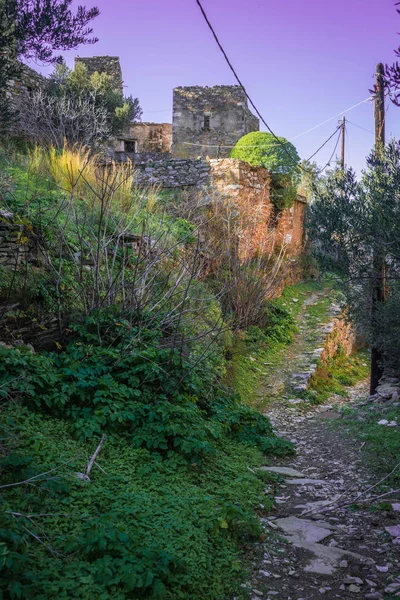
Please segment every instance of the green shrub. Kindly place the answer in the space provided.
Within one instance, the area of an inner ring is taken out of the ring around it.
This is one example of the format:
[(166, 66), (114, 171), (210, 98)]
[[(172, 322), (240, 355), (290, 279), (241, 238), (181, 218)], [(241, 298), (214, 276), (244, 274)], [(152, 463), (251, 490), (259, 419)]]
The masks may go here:
[(227, 432), (237, 433), (237, 425), (231, 427), (231, 418), (244, 427), (240, 439), (251, 431), (244, 426), (252, 417), (251, 436), (246, 440), (266, 450), (269, 445), (260, 438), (274, 435), (268, 421), (231, 399), (219, 402), (229, 407), (225, 410), (213, 410), (204, 395), (206, 389), (200, 372), (175, 350), (160, 347), (161, 332), (143, 329), (139, 331), (103, 317), (100, 346), (98, 336), (98, 322), (92, 317), (85, 326), (75, 326), (76, 338), (60, 353), (33, 354), (28, 350), (0, 349), (0, 393), (5, 398), (22, 394), (25, 405), (67, 420), (71, 432), (79, 439), (84, 440), (105, 432), (114, 432), (126, 437), (131, 445), (160, 453), (165, 457), (179, 455), (190, 461), (200, 461), (208, 454), (214, 451), (213, 441), (220, 436), (220, 428), (215, 424), (223, 422)]
[[(237, 594), (244, 577), (238, 549), (262, 533), (254, 510), (259, 506), (263, 484), (247, 467), (262, 464), (262, 453), (285, 454), (292, 451), (292, 445), (276, 437), (269, 420), (240, 403), (239, 398), (215, 391), (212, 399), (197, 368), (189, 368), (180, 357), (159, 347), (159, 333), (143, 330), (132, 345), (127, 344), (129, 337), (120, 323), (108, 319), (101, 321), (103, 347), (99, 343), (94, 321), (75, 328), (75, 338), (61, 353), (32, 354), (29, 350), (0, 348), (0, 389), (3, 400), (20, 400), (4, 406), (0, 436), (12, 441), (0, 464), (5, 492), (0, 503), (0, 589), (10, 598), (152, 598), (192, 600), (217, 600)], [(108, 434), (88, 483), (80, 481), (73, 473), (82, 472), (103, 431)]]
[(272, 134), (265, 132), (253, 132), (244, 136), (240, 139), (232, 150), (230, 156), (234, 158), (242, 160), (254, 166), (262, 166), (271, 172), (272, 180), (271, 199), (277, 209), (282, 209), (291, 206), (297, 195), (297, 189), (300, 179), (300, 171), (297, 165), (300, 160), (295, 147), (283, 137), (278, 137), (279, 142)]

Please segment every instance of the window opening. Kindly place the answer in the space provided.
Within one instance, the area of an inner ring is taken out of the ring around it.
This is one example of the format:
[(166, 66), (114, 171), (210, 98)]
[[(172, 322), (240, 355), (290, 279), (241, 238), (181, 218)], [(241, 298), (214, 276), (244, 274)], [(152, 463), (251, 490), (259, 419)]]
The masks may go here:
[(136, 140), (125, 140), (124, 144), (124, 148), (125, 152), (130, 153), (136, 153)]

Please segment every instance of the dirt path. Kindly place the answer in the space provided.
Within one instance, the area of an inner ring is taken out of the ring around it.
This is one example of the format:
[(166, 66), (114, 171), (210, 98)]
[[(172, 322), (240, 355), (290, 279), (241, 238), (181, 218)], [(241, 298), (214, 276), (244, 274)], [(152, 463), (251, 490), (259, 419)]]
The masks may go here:
[(267, 363), (268, 372), (261, 381), (258, 391), (259, 400), (256, 404), (260, 409), (270, 402), (276, 399), (283, 400), (296, 398), (296, 393), (305, 387), (303, 377), (311, 374), (319, 357), (318, 348), (322, 345), (327, 333), (328, 324), (340, 311), (331, 301), (332, 292), (329, 287), (324, 290), (311, 294), (303, 300), (301, 312), (296, 318), (299, 330), (295, 337), (294, 341), (275, 357), (273, 363)]
[[(275, 511), (263, 519), (266, 531), (266, 541), (257, 548), (251, 585), (253, 600), (316, 600), (320, 598), (386, 600), (400, 597), (400, 545), (395, 545), (386, 528), (400, 523), (400, 511), (373, 511), (355, 500), (362, 491), (365, 499), (377, 494), (374, 489), (367, 491), (376, 481), (361, 460), (360, 443), (355, 441), (346, 433), (346, 426), (337, 426), (341, 417), (337, 404), (353, 402), (369, 395), (365, 382), (350, 390), (348, 399), (334, 397), (330, 400), (334, 406), (314, 408), (291, 402), (288, 396), (271, 398), (266, 413), (281, 435), (295, 443), (297, 450), (296, 457), (271, 463), (271, 467), (295, 469), (284, 474), (279, 485)], [(304, 338), (307, 334), (307, 327), (303, 326), (295, 342), (288, 351), (285, 370), (271, 376), (270, 381), (281, 381), (287, 390), (293, 368), (303, 365), (304, 351), (309, 345)], [(317, 299), (310, 298), (302, 314), (307, 314), (307, 307)], [(272, 486), (267, 486), (265, 494), (275, 493)]]

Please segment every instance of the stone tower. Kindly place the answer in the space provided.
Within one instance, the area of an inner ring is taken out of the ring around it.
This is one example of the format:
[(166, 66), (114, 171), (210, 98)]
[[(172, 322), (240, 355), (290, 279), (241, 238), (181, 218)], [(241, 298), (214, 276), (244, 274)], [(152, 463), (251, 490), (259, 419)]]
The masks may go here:
[(96, 72), (101, 73), (105, 73), (113, 77), (115, 84), (115, 89), (119, 91), (122, 95), (123, 91), (123, 83), (121, 66), (119, 57), (113, 56), (96, 56), (87, 58), (75, 57), (75, 65), (80, 62), (86, 66), (89, 76)]
[(172, 150), (173, 156), (180, 157), (207, 156), (214, 158), (228, 157), (231, 149), (244, 134), (259, 130), (259, 121), (249, 110), (246, 96), (240, 86), (225, 86), (205, 87), (195, 86), (193, 87), (179, 87), (174, 89), (173, 96), (173, 135)]

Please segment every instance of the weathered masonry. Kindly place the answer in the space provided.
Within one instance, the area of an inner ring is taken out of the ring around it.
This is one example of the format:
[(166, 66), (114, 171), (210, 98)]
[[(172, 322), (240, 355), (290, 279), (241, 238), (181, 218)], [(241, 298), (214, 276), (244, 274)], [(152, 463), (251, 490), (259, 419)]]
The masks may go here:
[(241, 216), (243, 231), (239, 246), (241, 256), (256, 256), (259, 251), (270, 253), (283, 246), (287, 257), (297, 257), (302, 253), (303, 244), (305, 211), (307, 206), (305, 198), (298, 196), (291, 208), (277, 212), (270, 198), (271, 186), (271, 175), (265, 168), (252, 166), (245, 162), (234, 159), (190, 159), (165, 158), (155, 161), (147, 161), (135, 166), (134, 184), (141, 186), (155, 185), (165, 189), (186, 189), (199, 190), (207, 196), (216, 194), (221, 202), (230, 204)]
[(128, 158), (135, 160), (155, 157), (153, 155), (170, 154), (172, 143), (172, 125), (168, 123), (163, 123), (137, 122), (129, 125), (121, 135), (112, 144), (116, 159), (121, 160)]
[(173, 106), (172, 151), (173, 156), (181, 158), (199, 156), (214, 158), (228, 157), (231, 149), (244, 134), (259, 130), (259, 121), (249, 110), (245, 94), (240, 86), (225, 86), (205, 87), (196, 86), (192, 87), (178, 87), (173, 90)]
[(113, 56), (96, 56), (92, 57), (75, 57), (75, 65), (80, 62), (86, 66), (89, 76), (93, 75), (96, 72), (101, 73), (105, 73), (113, 78), (116, 91), (123, 93), (123, 86), (122, 71), (119, 57)]
[(8, 86), (7, 95), (10, 100), (12, 107), (19, 113), (19, 120), (11, 124), (9, 131), (10, 135), (24, 135), (29, 138), (29, 132), (26, 128), (26, 118), (29, 113), (32, 93), (36, 90), (46, 87), (46, 78), (26, 65), (20, 62), (18, 75), (13, 79), (8, 82)]

